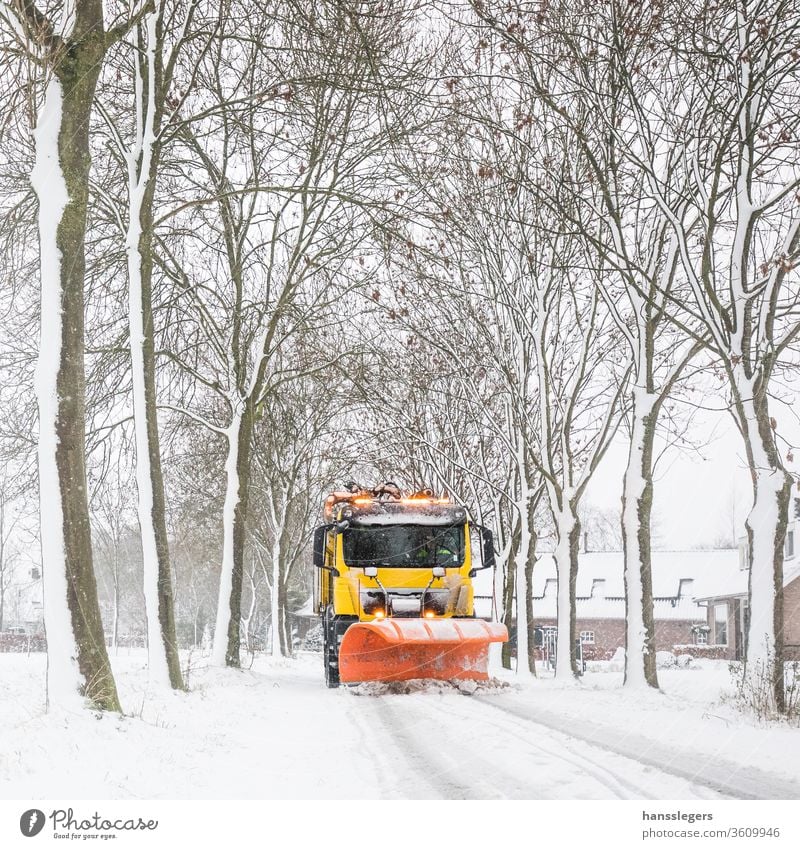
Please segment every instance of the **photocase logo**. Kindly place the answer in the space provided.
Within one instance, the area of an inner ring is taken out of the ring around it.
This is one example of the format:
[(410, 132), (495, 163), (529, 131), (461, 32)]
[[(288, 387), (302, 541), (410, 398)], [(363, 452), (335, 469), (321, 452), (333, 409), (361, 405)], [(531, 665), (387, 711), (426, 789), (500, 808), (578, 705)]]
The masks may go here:
[(38, 835), (44, 827), (46, 819), (44, 814), (41, 810), (35, 809), (31, 809), (22, 814), (20, 821), (20, 829), (23, 835), (30, 837)]
[(100, 837), (105, 840), (115, 837), (117, 832), (146, 831), (155, 831), (159, 825), (159, 820), (135, 817), (108, 819), (96, 811), (91, 815), (77, 818), (72, 807), (65, 809), (55, 809), (46, 816), (42, 810), (32, 808), (20, 816), (20, 830), (25, 837), (34, 837), (42, 831), (48, 819), (51, 820), (54, 837), (87, 839)]

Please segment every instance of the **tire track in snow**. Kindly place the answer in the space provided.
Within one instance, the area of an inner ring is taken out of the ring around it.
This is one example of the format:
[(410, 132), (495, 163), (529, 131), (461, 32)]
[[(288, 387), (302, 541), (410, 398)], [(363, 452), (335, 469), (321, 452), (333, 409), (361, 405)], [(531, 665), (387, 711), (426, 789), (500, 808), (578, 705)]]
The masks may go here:
[[(543, 738), (548, 744), (542, 742), (542, 737), (534, 740), (519, 733), (530, 729), (532, 722), (524, 722), (515, 717), (510, 720), (482, 719), (482, 725), (490, 724), (495, 728), (511, 735), (518, 744), (542, 753), (549, 759), (556, 759), (565, 763), (593, 779), (618, 799), (657, 799), (661, 797), (624, 778), (607, 766), (599, 763), (581, 752), (576, 752), (568, 746), (566, 741), (553, 741), (552, 735)], [(464, 718), (468, 711), (449, 710), (448, 713), (459, 718)]]
[[(489, 799), (565, 799), (564, 784), (576, 781), (586, 786), (586, 775), (603, 791), (596, 798), (643, 798), (643, 791), (586, 759), (565, 754), (562, 750), (521, 738), (515, 721), (498, 721), (475, 716), (475, 710), (455, 711), (453, 702), (443, 707), (443, 700), (430, 695), (412, 696), (391, 696), (376, 697), (374, 703), (377, 715), (407, 761), (446, 799), (484, 800)], [(491, 759), (486, 757), (486, 750), (475, 745), (488, 722), (498, 733), (502, 744)], [(555, 763), (561, 763), (560, 781), (552, 781)], [(514, 753), (510, 764), (501, 762), (504, 749)], [(476, 734), (468, 733), (476, 726)]]
[[(458, 765), (445, 753), (440, 753), (438, 757), (432, 757), (429, 745), (424, 744), (416, 735), (409, 733), (407, 725), (400, 713), (388, 704), (387, 699), (393, 697), (379, 696), (362, 698), (367, 704), (366, 708), (380, 725), (382, 730), (381, 737), (387, 740), (409, 766), (415, 775), (419, 776), (430, 789), (431, 794), (421, 798), (437, 798), (447, 800), (466, 799), (503, 798), (496, 796), (487, 797), (475, 794), (474, 787), (456, 779), (452, 774)], [(415, 798), (406, 794), (405, 798)], [(446, 762), (442, 763), (442, 754)]]
[[(390, 756), (397, 748), (397, 735), (387, 724), (384, 717), (371, 705), (372, 699), (363, 699), (363, 703), (351, 701), (344, 710), (361, 743), (360, 750), (369, 753), (379, 791), (379, 798), (425, 799), (438, 798), (445, 798), (421, 770), (418, 762), (406, 752), (402, 751), (403, 759), (408, 765), (408, 771), (418, 784), (421, 777), (428, 789), (428, 793), (413, 792), (401, 792), (399, 785), (411, 783), (411, 777), (407, 775), (398, 776), (397, 761)], [(348, 693), (336, 693), (347, 699)], [(364, 712), (371, 715), (365, 717)]]
[(642, 736), (588, 722), (585, 730), (568, 719), (549, 712), (538, 711), (535, 717), (523, 706), (499, 702), (495, 696), (472, 696), (475, 701), (536, 726), (543, 727), (592, 746), (597, 749), (627, 758), (645, 766), (687, 781), (696, 786), (705, 788), (716, 794), (735, 799), (800, 799), (800, 787), (756, 768), (744, 768), (741, 764), (719, 759), (712, 762), (700, 754), (687, 753), (686, 757), (695, 758), (695, 769), (683, 768), (675, 763), (675, 751)]

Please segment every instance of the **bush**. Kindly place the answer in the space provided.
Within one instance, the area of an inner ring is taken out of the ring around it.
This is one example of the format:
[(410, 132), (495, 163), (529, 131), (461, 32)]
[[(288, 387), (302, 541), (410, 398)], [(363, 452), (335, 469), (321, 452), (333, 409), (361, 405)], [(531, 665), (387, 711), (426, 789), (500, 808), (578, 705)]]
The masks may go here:
[(756, 718), (760, 721), (786, 720), (800, 725), (800, 661), (784, 662), (783, 670), (785, 709), (782, 714), (778, 711), (773, 686), (773, 675), (775, 668), (775, 660), (770, 656), (766, 665), (759, 663), (746, 666), (740, 662), (729, 663), (729, 670), (736, 688), (734, 703), (739, 710)]
[(323, 648), (323, 631), (321, 623), (318, 623), (311, 627), (308, 631), (303, 641), (302, 648), (307, 651), (322, 652)]
[(667, 651), (656, 651), (656, 663), (658, 668), (670, 668), (676, 666), (677, 662), (675, 655), (671, 652)]

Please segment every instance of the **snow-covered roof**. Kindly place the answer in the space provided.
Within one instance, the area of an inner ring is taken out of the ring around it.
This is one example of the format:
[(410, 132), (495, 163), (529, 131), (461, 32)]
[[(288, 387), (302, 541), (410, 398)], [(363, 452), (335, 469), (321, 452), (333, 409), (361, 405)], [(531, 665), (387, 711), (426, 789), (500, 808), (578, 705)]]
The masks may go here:
[[(705, 606), (697, 602), (710, 598), (747, 595), (748, 571), (740, 569), (739, 549), (718, 550), (664, 551), (652, 552), (654, 615), (657, 620), (706, 620)], [(624, 618), (623, 552), (580, 553), (577, 583), (576, 613), (579, 618)], [(550, 553), (541, 555), (533, 571), (534, 617), (546, 619), (556, 619), (556, 572), (553, 557)], [(492, 610), (491, 590), (491, 572), (479, 572), (475, 588), (475, 612), (478, 617), (490, 619)], [(790, 562), (784, 572), (784, 586), (800, 576), (800, 562)], [(294, 615), (305, 616), (316, 615), (312, 597)]]
[[(655, 619), (705, 620), (705, 610), (695, 600), (711, 596), (747, 593), (747, 572), (740, 570), (738, 549), (707, 551), (664, 551), (651, 553)], [(576, 593), (576, 613), (579, 618), (624, 618), (623, 552), (580, 553)], [(553, 556), (547, 553), (536, 564), (533, 571), (534, 616), (544, 618), (556, 618), (556, 571)]]

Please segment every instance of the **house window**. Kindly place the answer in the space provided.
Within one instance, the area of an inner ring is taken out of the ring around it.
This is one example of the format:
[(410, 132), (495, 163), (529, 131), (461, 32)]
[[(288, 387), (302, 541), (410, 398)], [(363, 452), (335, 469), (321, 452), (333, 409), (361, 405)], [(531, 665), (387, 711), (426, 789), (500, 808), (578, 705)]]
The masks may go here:
[(580, 631), (580, 642), (583, 644), (595, 644), (595, 631)]
[(794, 549), (794, 530), (789, 530), (786, 536), (785, 543), (784, 558), (792, 558), (795, 552)]
[(707, 645), (708, 643), (709, 626), (693, 626), (692, 629), (693, 643), (696, 645)]
[(749, 540), (745, 537), (738, 540), (739, 564), (739, 568), (743, 571), (749, 568)]
[(727, 604), (716, 604), (714, 607), (714, 643), (717, 645), (727, 645), (728, 641), (727, 632), (727, 625), (728, 611)]

